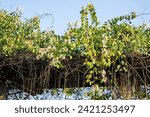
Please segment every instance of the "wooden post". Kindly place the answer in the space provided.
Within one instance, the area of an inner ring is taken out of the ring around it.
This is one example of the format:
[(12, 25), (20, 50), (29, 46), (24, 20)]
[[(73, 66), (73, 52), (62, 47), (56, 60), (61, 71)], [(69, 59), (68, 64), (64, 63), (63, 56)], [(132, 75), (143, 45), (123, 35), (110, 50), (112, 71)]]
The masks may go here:
[(8, 94), (9, 89), (7, 84), (6, 81), (0, 81), (0, 100), (7, 100)]

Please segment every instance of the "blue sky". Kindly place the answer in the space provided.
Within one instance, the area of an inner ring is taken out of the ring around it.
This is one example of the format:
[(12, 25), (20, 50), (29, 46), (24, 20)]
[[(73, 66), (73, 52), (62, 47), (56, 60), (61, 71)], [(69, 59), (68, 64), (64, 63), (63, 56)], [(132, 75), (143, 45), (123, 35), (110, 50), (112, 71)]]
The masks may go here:
[[(67, 28), (67, 24), (70, 22), (80, 21), (80, 11), (82, 6), (86, 6), (90, 1), (94, 4), (97, 14), (98, 17), (101, 23), (112, 18), (129, 13), (133, 12), (133, 11), (138, 13), (136, 14), (145, 13), (150, 13), (150, 0), (4, 0), (2, 1), (4, 2), (0, 3), (0, 8), (10, 11), (15, 11), (18, 5), (23, 11), (23, 17), (25, 18), (29, 18), (34, 16), (38, 14), (40, 15), (41, 14), (48, 13), (52, 14), (54, 18), (53, 29), (54, 30), (56, 34), (63, 34)], [(43, 17), (41, 20), (41, 24), (42, 30), (45, 30), (51, 27), (51, 23), (52, 21), (51, 17)], [(141, 16), (143, 17), (138, 17), (135, 21), (136, 26), (137, 25), (143, 23), (143, 22), (150, 23), (150, 16)]]

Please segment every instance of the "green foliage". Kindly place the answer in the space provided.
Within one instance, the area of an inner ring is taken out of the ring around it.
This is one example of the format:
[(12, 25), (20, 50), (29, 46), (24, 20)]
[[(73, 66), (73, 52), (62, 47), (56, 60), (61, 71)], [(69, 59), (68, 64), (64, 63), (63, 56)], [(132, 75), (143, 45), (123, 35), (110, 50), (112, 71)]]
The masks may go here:
[(50, 63), (50, 64), (55, 65), (60, 64), (59, 58), (60, 59), (66, 57), (63, 55), (67, 54), (64, 52), (68, 49), (66, 48), (65, 48), (62, 37), (60, 36), (55, 35), (53, 31), (49, 31), (42, 32), (40, 29), (40, 20), (38, 16), (36, 16), (27, 20), (24, 22), (20, 21), (22, 20), (21, 17), (20, 13), (15, 12), (9, 13), (8, 12), (4, 10), (0, 10), (0, 55), (5, 56), (11, 56), (15, 54), (15, 53), (24, 52), (30, 52), (36, 55), (38, 59), (47, 59), (51, 60)]
[[(91, 85), (96, 83), (95, 82), (96, 79), (96, 82), (99, 78), (100, 82), (106, 82), (107, 80), (105, 68), (109, 67), (114, 63), (120, 58), (124, 58), (121, 63), (125, 63), (124, 65), (118, 65), (116, 71), (121, 70), (127, 72), (126, 64), (125, 61), (124, 60), (126, 56), (127, 53), (131, 53), (145, 55), (149, 55), (149, 43), (150, 43), (148, 34), (149, 36), (149, 31), (146, 27), (146, 25), (144, 25), (137, 27), (133, 25), (131, 21), (136, 18), (136, 14), (137, 13), (133, 12), (129, 15), (120, 16), (110, 20), (101, 25), (100, 24), (96, 15), (96, 12), (93, 5), (89, 4), (86, 8), (83, 7), (80, 13), (81, 15), (81, 24), (78, 28), (77, 24), (70, 26), (68, 31), (66, 33), (65, 38), (70, 42), (68, 46), (70, 49), (69, 48), (70, 53), (74, 52), (74, 50), (77, 50), (79, 55), (80, 53), (82, 56), (86, 56), (85, 64), (89, 70), (89, 74), (86, 76), (87, 80)], [(99, 74), (101, 74), (101, 77), (99, 77)]]
[[(4, 56), (10, 56), (18, 52), (25, 51), (35, 53), (38, 59), (49, 59), (51, 64), (58, 67), (58, 68), (62, 66), (60, 61), (68, 55), (71, 59), (73, 54), (81, 55), (86, 57), (85, 64), (90, 71), (87, 77), (87, 81), (90, 82), (91, 78), (94, 77), (97, 79), (99, 73), (103, 72), (105, 67), (109, 67), (113, 63), (115, 63), (118, 58), (123, 57), (127, 53), (132, 53), (148, 55), (150, 54), (149, 51), (150, 44), (149, 40), (150, 30), (144, 25), (136, 27), (131, 23), (132, 19), (136, 19), (136, 13), (132, 11), (131, 15), (126, 15), (115, 18), (108, 21), (101, 25), (96, 15), (96, 12), (93, 5), (89, 4), (85, 8), (83, 7), (80, 13), (81, 15), (81, 24), (82, 25), (78, 26), (77, 22), (69, 27), (64, 36), (59, 36), (55, 35), (53, 31), (49, 31), (41, 32), (40, 27), (40, 20), (38, 16), (36, 16), (24, 22), (21, 21), (21, 17), (20, 13), (15, 12), (9, 13), (4, 10), (0, 10), (0, 54)], [(91, 84), (95, 82), (91, 82)]]
[[(81, 15), (80, 22), (80, 26), (77, 22), (72, 25), (70, 23), (69, 28), (63, 36), (55, 35), (54, 31), (46, 31), (42, 32), (40, 29), (40, 20), (38, 16), (32, 18), (23, 22), (21, 20), (21, 14), (16, 12), (9, 13), (4, 10), (0, 10), (0, 57), (5, 56), (3, 57), (11, 56), (17, 53), (22, 52), (30, 52), (36, 55), (37, 59), (46, 59), (50, 61), (49, 63), (50, 65), (58, 68), (63, 67), (62, 62), (66, 57), (72, 59), (73, 55), (77, 56), (81, 56), (85, 57), (84, 64), (88, 70), (88, 74), (86, 75), (86, 79), (88, 83), (92, 85), (95, 84), (95, 81), (99, 81), (100, 83), (107, 82), (107, 74), (106, 68), (110, 67), (112, 64), (116, 63), (116, 61), (121, 59), (120, 63), (117, 67), (116, 72), (120, 70), (127, 72), (126, 63), (126, 54), (129, 53), (140, 55), (145, 55), (150, 56), (150, 30), (145, 24), (137, 27), (132, 24), (132, 20), (136, 18), (136, 13), (134, 12), (128, 15), (124, 15), (107, 21), (103, 24), (100, 24), (96, 15), (96, 12), (93, 5), (89, 4), (88, 3), (87, 7), (83, 7), (80, 13)], [(66, 91), (70, 94), (70, 90)]]

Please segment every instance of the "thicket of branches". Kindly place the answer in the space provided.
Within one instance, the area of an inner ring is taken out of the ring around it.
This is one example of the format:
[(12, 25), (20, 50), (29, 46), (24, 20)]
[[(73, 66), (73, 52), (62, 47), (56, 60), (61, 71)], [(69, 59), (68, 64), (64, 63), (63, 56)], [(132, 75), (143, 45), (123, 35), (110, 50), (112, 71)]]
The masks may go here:
[(135, 26), (132, 22), (137, 16), (134, 11), (130, 14), (117, 17), (107, 21), (103, 25), (99, 22), (93, 5), (88, 3), (87, 7), (83, 7), (80, 13), (81, 17), (80, 22), (69, 24), (69, 28), (63, 36), (57, 35), (52, 31), (49, 30), (45, 31), (40, 31), (40, 17), (36, 16), (23, 22), (21, 20), (21, 16), (20, 12), (14, 12), (10, 13), (4, 10), (0, 10), (0, 80), (2, 84), (8, 84), (12, 87), (19, 88), (31, 94), (41, 93), (43, 89), (55, 88), (78, 87), (90, 86), (94, 87), (95, 94), (91, 93), (92, 97), (94, 95), (96, 99), (100, 96), (99, 89), (101, 85), (112, 90), (112, 96), (122, 96), (128, 99), (133, 96), (139, 96), (139, 86), (142, 85), (147, 86), (150, 82), (150, 30), (145, 23), (139, 26)]

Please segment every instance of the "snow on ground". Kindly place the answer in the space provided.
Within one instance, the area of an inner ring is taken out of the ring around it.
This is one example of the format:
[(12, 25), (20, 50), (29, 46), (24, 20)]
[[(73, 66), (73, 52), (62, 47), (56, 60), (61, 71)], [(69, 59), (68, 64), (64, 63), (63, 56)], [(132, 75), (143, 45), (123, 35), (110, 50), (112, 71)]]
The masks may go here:
[[(90, 100), (91, 98), (91, 97), (87, 95), (91, 90), (92, 92), (92, 87), (85, 87), (83, 88), (74, 88), (72, 94), (67, 95), (69, 94), (64, 93), (63, 89), (59, 89), (51, 90), (53, 89), (48, 90), (44, 90), (42, 94), (38, 94), (34, 96), (30, 95), (27, 93), (23, 92), (19, 90), (13, 89), (14, 90), (9, 90), (9, 93), (8, 100)], [(106, 94), (110, 96), (108, 99), (112, 99), (111, 95), (111, 91), (109, 90), (104, 90), (103, 94)], [(150, 87), (146, 87), (146, 92), (149, 96), (150, 94)], [(141, 87), (144, 89), (144, 86)], [(133, 99), (135, 99), (134, 97)]]

